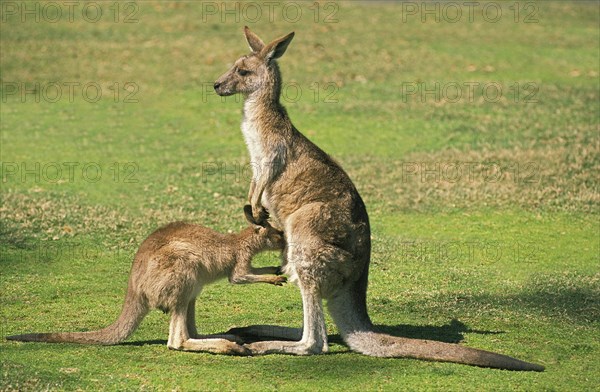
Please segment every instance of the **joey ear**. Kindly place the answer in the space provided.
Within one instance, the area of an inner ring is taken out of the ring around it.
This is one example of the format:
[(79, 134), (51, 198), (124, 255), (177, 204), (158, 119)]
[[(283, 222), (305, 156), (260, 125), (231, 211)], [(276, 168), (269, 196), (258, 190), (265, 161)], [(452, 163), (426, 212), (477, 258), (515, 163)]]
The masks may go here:
[(285, 36), (275, 40), (267, 45), (261, 50), (260, 54), (267, 62), (273, 59), (276, 59), (282, 56), (285, 52), (289, 44), (293, 40), (294, 34), (296, 33), (292, 32)]
[(265, 45), (263, 41), (254, 33), (250, 30), (248, 26), (245, 26), (244, 29), (245, 36), (248, 44), (253, 53), (257, 53), (261, 51), (264, 47)]

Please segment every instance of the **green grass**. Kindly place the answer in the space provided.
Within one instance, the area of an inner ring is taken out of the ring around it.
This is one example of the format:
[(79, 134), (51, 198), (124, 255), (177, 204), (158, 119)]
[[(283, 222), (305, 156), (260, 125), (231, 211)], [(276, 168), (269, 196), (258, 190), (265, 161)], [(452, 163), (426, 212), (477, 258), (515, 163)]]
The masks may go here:
[[(219, 15), (203, 17), (201, 3), (138, 2), (137, 23), (114, 23), (106, 2), (101, 22), (86, 23), (78, 7), (74, 22), (24, 22), (3, 12), (0, 38), (2, 202), (0, 209), (0, 336), (29, 332), (87, 330), (105, 326), (119, 314), (132, 257), (141, 241), (158, 226), (173, 220), (191, 220), (222, 231), (242, 229), (246, 223), (241, 212), (248, 186), (247, 153), (239, 128), (241, 100), (214, 96), (209, 86), (246, 47), (241, 31), (247, 23), (266, 40), (294, 30), (297, 35), (280, 63), (285, 81), (301, 87), (301, 98), (283, 100), (296, 126), (345, 166), (367, 204), (372, 223), (373, 251), (368, 302), (372, 320), (391, 334), (441, 340), (496, 351), (546, 365), (545, 373), (518, 373), (412, 360), (371, 358), (355, 354), (333, 338), (331, 354), (304, 358), (281, 356), (242, 358), (176, 352), (167, 350), (168, 316), (153, 311), (125, 344), (109, 347), (0, 342), (0, 390), (334, 390), (599, 390), (600, 323), (599, 128), (599, 4), (591, 2), (534, 2), (538, 23), (514, 23), (506, 2), (500, 22), (488, 23), (477, 13), (474, 21), (421, 23), (419, 15), (402, 20), (401, 3), (339, 2), (334, 24), (322, 20), (332, 9), (321, 3), (318, 24), (309, 3), (302, 3), (304, 17), (295, 24), (276, 13), (274, 22), (220, 21)], [(236, 286), (221, 282), (207, 288), (199, 297), (197, 307), (199, 330), (211, 333), (256, 323), (299, 326), (303, 317), (300, 296), (296, 287)], [(9, 94), (11, 86), (43, 87), (52, 82), (99, 83), (104, 96), (97, 103), (86, 102), (78, 88), (72, 103), (65, 94), (57, 103)], [(476, 83), (473, 99), (406, 93), (406, 87)], [(480, 88), (491, 83), (502, 87), (502, 97), (493, 103)], [(137, 85), (136, 103), (124, 103), (126, 82)], [(277, 264), (277, 254), (259, 256), (256, 264)], [(525, 102), (526, 86), (535, 87), (534, 102)], [(229, 172), (207, 170), (222, 163)], [(23, 167), (40, 173), (21, 177)], [(452, 177), (451, 167), (461, 167), (460, 176)], [(69, 178), (68, 161), (78, 164)], [(329, 334), (338, 333), (328, 317)], [(115, 82), (120, 95), (114, 100)]]

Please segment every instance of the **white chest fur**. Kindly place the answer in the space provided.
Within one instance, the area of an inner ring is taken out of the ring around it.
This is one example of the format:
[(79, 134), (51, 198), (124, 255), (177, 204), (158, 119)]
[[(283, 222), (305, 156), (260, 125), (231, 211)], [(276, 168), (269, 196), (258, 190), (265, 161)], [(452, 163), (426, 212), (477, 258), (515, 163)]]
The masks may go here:
[[(255, 124), (249, 120), (245, 119), (242, 123), (242, 131), (250, 156), (253, 179), (255, 183), (259, 183), (259, 177), (264, 174), (265, 169), (264, 165), (267, 164), (264, 159), (264, 150), (262, 141), (258, 130)], [(262, 196), (261, 203), (265, 208), (270, 209), (270, 205), (269, 200), (268, 193), (265, 189)]]
[(253, 176), (255, 181), (258, 179), (260, 171), (264, 158), (264, 149), (262, 140), (258, 129), (256, 123), (253, 119), (254, 115), (254, 105), (250, 102), (246, 102), (244, 109), (244, 118), (242, 122), (241, 128), (250, 156), (250, 164), (252, 168)]
[[(245, 102), (244, 109), (244, 116), (241, 127), (242, 131), (250, 156), (250, 164), (252, 168), (253, 180), (256, 184), (260, 184), (267, 185), (266, 182), (270, 176), (272, 162), (268, 162), (267, 156), (270, 156), (270, 152), (266, 150), (265, 143), (255, 120), (258, 109), (253, 101), (249, 99)], [(270, 206), (268, 192), (264, 187), (261, 201), (263, 206), (269, 210)]]
[(264, 157), (263, 143), (262, 142), (257, 128), (255, 124), (250, 120), (245, 119), (242, 123), (242, 131), (250, 156), (250, 163), (255, 179), (258, 177), (257, 174)]

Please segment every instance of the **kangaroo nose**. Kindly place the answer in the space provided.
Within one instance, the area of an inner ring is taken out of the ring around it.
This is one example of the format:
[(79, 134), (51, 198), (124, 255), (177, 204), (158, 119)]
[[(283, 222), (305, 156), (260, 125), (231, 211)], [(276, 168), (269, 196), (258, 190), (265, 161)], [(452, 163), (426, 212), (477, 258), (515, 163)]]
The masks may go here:
[(215, 82), (214, 85), (214, 89), (216, 90), (220, 87), (221, 83), (219, 82)]

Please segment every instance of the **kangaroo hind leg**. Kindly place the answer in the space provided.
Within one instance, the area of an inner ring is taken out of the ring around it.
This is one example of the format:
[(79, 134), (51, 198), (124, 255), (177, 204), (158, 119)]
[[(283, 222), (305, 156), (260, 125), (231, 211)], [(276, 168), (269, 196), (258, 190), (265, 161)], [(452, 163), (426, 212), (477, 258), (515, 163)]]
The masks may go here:
[(221, 338), (190, 338), (187, 321), (188, 309), (188, 305), (174, 309), (171, 316), (170, 328), (168, 342), (168, 347), (174, 350), (204, 352), (208, 352), (217, 354), (240, 355), (248, 355), (249, 351), (247, 348), (229, 340)]
[[(300, 341), (262, 341), (245, 345), (255, 354), (261, 354), (278, 353), (300, 355), (320, 354), (328, 351), (328, 346), (320, 283), (315, 277), (312, 270), (321, 263), (320, 250), (322, 244), (317, 239), (314, 243), (317, 249), (303, 246), (299, 241), (298, 245), (288, 248), (287, 262), (293, 266), (294, 272), (298, 276), (297, 283), (301, 291), (303, 306), (303, 326)], [(299, 330), (279, 327), (255, 328), (252, 332), (270, 332), (276, 335), (283, 335), (287, 338), (299, 335)]]
[[(290, 338), (299, 337), (301, 331), (302, 332), (300, 341), (284, 341), (280, 340), (270, 341), (261, 341), (245, 345), (254, 354), (269, 354), (278, 353), (282, 354), (303, 355), (319, 354), (328, 351), (327, 337), (323, 310), (322, 301), (319, 295), (313, 291), (301, 288), (304, 314), (304, 328), (298, 329), (281, 327), (265, 326), (251, 327), (251, 332), (265, 332), (277, 335), (276, 338)], [(266, 327), (265, 331), (262, 327)]]

